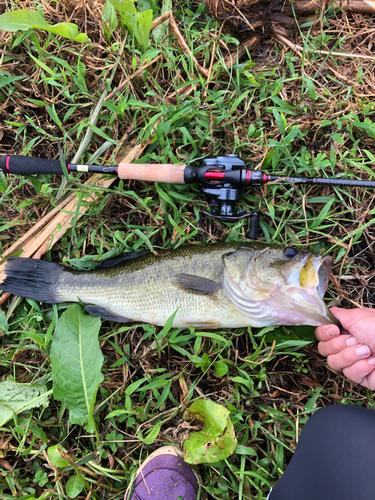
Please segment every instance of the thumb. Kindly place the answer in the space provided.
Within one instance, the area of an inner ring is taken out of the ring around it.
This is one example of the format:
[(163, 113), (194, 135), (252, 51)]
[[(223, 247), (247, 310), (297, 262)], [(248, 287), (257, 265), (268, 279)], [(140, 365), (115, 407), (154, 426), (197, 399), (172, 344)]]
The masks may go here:
[(346, 309), (335, 307), (330, 309), (333, 315), (338, 319), (345, 330), (356, 338), (358, 342), (366, 344), (370, 346), (373, 352), (375, 348), (375, 309), (366, 308)]

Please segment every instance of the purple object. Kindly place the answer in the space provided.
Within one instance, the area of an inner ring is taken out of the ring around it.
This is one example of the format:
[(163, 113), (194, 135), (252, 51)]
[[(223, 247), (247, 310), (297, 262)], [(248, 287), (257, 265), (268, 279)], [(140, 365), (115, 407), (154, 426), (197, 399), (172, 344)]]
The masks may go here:
[(197, 496), (199, 487), (197, 478), (190, 466), (177, 456), (177, 452), (175, 448), (170, 446), (166, 446), (151, 454), (142, 465), (138, 471), (133, 485), (132, 492), (130, 496), (128, 490), (125, 494), (124, 500), (197, 500)]

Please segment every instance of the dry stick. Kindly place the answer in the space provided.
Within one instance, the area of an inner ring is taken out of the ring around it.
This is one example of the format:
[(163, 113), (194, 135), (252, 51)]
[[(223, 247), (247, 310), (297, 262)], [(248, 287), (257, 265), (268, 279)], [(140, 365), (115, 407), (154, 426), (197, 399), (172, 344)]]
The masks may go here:
[[(298, 46), (283, 36), (277, 33), (275, 33), (275, 37), (280, 41), (285, 44), (289, 47), (302, 59), (302, 54), (299, 50), (303, 50), (302, 47)], [(345, 81), (346, 82), (350, 82), (349, 78), (348, 78), (343, 75), (341, 75), (331, 67), (329, 69), (336, 77)], [(320, 52), (318, 51), (313, 51), (316, 52)], [(305, 60), (307, 60), (306, 57)]]
[(188, 54), (192, 58), (198, 69), (204, 76), (209, 77), (209, 70), (205, 69), (200, 65), (195, 57), (190, 50), (185, 41), (179, 29), (171, 11), (169, 11), (158, 18), (153, 22), (151, 30), (160, 25), (169, 18), (171, 28), (176, 37), (179, 44), (182, 50)]
[(294, 13), (297, 15), (306, 14), (311, 14), (324, 8), (328, 4), (335, 2), (334, 8), (338, 9), (339, 8), (353, 12), (364, 13), (375, 13), (375, 1), (371, 0), (356, 0), (352, 1), (346, 0), (331, 0), (327, 3), (323, 0), (300, 0), (298, 1), (293, 1), (291, 5), (286, 4), (282, 10), (282, 14), (291, 15)]
[(151, 31), (152, 31), (157, 27), (170, 18), (170, 11), (168, 11), (152, 22)]
[(137, 70), (131, 75), (128, 77), (114, 90), (104, 99), (106, 101), (111, 98), (120, 90), (132, 79), (140, 73), (149, 66), (154, 63), (162, 57), (162, 53)]
[(207, 79), (209, 75), (209, 71), (201, 66), (198, 62), (194, 55), (191, 52), (186, 43), (179, 30), (176, 22), (171, 12), (170, 13), (170, 24), (171, 28), (175, 35), (181, 48), (193, 59), (199, 71), (200, 71)]
[[(356, 54), (344, 52), (340, 52), (310, 49), (307, 46), (307, 50), (316, 54), (329, 55), (343, 57), (348, 57), (361, 58), (366, 59), (375, 60), (375, 56), (372, 56), (364, 54)], [(278, 33), (276, 33), (276, 37), (281, 41), (285, 43), (294, 50), (303, 52), (304, 48), (289, 41), (289, 40)]]

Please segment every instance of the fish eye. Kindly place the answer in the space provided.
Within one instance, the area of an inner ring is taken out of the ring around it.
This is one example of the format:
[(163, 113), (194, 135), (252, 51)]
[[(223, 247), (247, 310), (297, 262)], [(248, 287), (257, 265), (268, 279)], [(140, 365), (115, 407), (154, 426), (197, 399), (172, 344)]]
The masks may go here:
[(289, 258), (292, 258), (297, 255), (298, 251), (293, 247), (287, 247), (284, 251), (284, 255)]

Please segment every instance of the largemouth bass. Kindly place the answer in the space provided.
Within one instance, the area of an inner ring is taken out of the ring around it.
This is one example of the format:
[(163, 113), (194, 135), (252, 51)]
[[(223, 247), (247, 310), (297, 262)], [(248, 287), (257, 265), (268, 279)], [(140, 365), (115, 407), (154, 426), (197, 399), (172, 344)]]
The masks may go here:
[(101, 268), (89, 271), (77, 271), (62, 265), (34, 259), (10, 258), (5, 265), (6, 278), (0, 285), (0, 289), (13, 294), (47, 303), (82, 302), (88, 314), (117, 322), (144, 322), (162, 326), (177, 309), (173, 327), (234, 328), (251, 326), (258, 327), (274, 325), (318, 325), (338, 322), (326, 307), (323, 298), (328, 283), (331, 265), (331, 257), (324, 257), (290, 247), (283, 247), (253, 242), (235, 242), (219, 244), (181, 246), (175, 250), (168, 251), (162, 256), (133, 252), (124, 255), (123, 259), (113, 259), (112, 265), (107, 263)]

